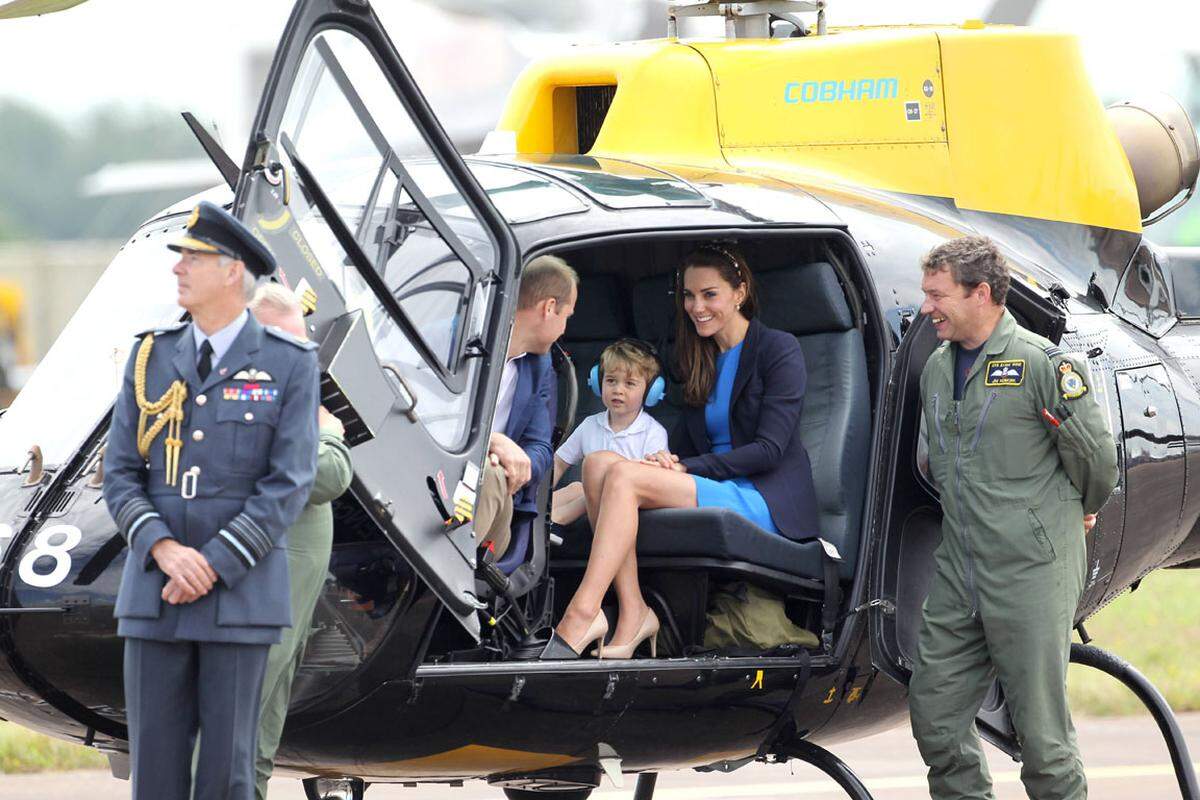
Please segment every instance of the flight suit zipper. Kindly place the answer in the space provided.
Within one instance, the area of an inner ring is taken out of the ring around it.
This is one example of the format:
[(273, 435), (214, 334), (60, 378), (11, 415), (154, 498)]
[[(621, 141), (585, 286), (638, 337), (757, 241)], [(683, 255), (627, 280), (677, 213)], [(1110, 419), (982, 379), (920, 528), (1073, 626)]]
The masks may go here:
[(946, 450), (946, 447), (942, 430), (940, 408), (940, 393), (933, 393), (934, 413), (934, 421), (939, 445), (943, 454)]
[(960, 419), (960, 413), (961, 401), (955, 400), (954, 405), (954, 414), (956, 449), (955, 466), (955, 494), (958, 511), (962, 524), (962, 536), (965, 552), (965, 575), (970, 603), (970, 615), (972, 619), (977, 618), (979, 604), (974, 572), (974, 556), (970, 541), (970, 527), (961, 494), (961, 475), (962, 435)]
[(977, 449), (989, 410), (998, 395), (997, 391), (993, 390), (989, 395), (981, 411), (977, 426), (971, 445), (970, 454), (974, 455)]

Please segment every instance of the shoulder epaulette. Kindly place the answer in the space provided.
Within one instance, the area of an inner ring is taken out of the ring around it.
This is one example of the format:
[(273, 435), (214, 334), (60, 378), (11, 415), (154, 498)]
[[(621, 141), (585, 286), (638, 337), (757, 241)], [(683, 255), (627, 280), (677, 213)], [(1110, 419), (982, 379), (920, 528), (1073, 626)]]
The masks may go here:
[(143, 330), (136, 334), (136, 338), (140, 338), (151, 333), (157, 335), (179, 331), (185, 327), (189, 322), (182, 320), (170, 325), (161, 326)]
[(284, 331), (277, 326), (264, 326), (265, 331), (275, 337), (292, 345), (305, 350), (313, 350), (317, 348), (317, 344), (309, 340), (300, 339)]
[(1052, 344), (1043, 348), (1043, 352), (1046, 354), (1047, 358), (1052, 360), (1063, 355), (1063, 351), (1055, 345)]

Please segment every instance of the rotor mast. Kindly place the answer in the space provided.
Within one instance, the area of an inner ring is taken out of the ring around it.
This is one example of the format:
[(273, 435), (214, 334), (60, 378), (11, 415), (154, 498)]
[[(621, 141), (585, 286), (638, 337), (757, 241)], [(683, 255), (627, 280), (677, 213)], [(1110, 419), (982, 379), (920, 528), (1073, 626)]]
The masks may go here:
[(826, 12), (827, 0), (752, 0), (748, 2), (720, 2), (716, 0), (705, 0), (701, 2), (685, 3), (672, 3), (668, 5), (667, 36), (673, 39), (678, 37), (678, 19), (682, 17), (724, 17), (726, 39), (771, 38), (771, 18), (778, 18), (791, 23), (803, 34), (808, 34), (808, 28), (799, 15), (803, 13), (817, 13), (817, 35), (826, 34)]

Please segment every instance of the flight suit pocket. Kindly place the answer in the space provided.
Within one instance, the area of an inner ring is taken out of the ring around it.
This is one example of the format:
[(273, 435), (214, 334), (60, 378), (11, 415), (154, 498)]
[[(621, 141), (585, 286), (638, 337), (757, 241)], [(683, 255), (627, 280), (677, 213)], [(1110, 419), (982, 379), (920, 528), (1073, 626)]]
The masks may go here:
[(1033, 537), (1036, 540), (1038, 548), (1048, 561), (1053, 561), (1056, 557), (1056, 552), (1044, 526), (1037, 514), (1033, 509), (1028, 509), (1028, 515)]
[(268, 454), (278, 420), (279, 408), (275, 403), (225, 402), (217, 410), (217, 421), (221, 424), (223, 444), (230, 458), (228, 467), (234, 472), (260, 474)]

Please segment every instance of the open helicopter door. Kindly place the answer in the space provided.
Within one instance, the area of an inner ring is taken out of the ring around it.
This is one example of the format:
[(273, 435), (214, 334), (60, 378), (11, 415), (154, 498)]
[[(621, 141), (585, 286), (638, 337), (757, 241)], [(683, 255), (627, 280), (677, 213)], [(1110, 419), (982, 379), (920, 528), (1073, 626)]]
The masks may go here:
[(445, 530), (457, 498), (473, 500), (473, 490), (487, 444), (500, 370), (493, 367), (504, 352), (513, 297), (502, 290), (518, 265), (517, 242), (441, 128), (367, 0), (301, 0), (296, 5), (272, 65), (242, 169), (234, 211), (273, 249), (280, 264), (279, 280), (302, 297), (312, 338), (321, 343), (322, 403), (343, 420), (352, 449), (355, 498), (438, 597), (474, 637), (480, 635), (474, 577), (475, 549), (471, 525)]
[[(888, 381), (885, 404), (893, 424), (885, 426), (891, 438), (884, 443), (883, 462), (885, 470), (876, 486), (875, 507), (883, 511), (876, 515), (869, 578), (869, 617), (874, 665), (900, 683), (908, 684), (915, 657), (923, 604), (934, 576), (934, 550), (940, 544), (942, 513), (937, 489), (929, 476), (920, 397), (920, 377), (926, 361), (940, 341), (926, 316), (918, 316), (905, 332), (895, 354), (894, 367)], [(1055, 342), (1061, 338), (1066, 320), (1063, 310), (1017, 281), (1013, 281), (1006, 303), (1018, 323)], [(976, 718), (981, 736), (1016, 759), (1020, 750), (999, 683), (993, 683)]]

